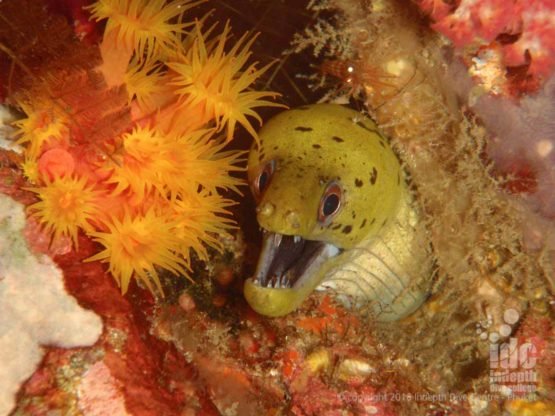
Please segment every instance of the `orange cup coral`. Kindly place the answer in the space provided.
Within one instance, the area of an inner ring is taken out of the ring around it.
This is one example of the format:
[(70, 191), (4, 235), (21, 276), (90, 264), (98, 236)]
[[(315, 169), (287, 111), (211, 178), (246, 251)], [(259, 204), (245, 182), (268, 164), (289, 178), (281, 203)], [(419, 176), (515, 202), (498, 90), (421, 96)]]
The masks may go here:
[(40, 201), (30, 206), (29, 211), (39, 219), (49, 233), (56, 239), (62, 236), (70, 237), (76, 246), (78, 242), (77, 236), (79, 228), (91, 232), (92, 228), (90, 222), (100, 214), (98, 202), (101, 192), (88, 184), (86, 179), (66, 176), (56, 178), (52, 181), (45, 179), (45, 186), (29, 189), (38, 194)]
[(92, 232), (88, 234), (105, 247), (103, 251), (88, 259), (88, 261), (100, 260), (109, 262), (109, 270), (116, 280), (123, 293), (127, 291), (129, 283), (133, 275), (141, 280), (154, 293), (153, 281), (158, 290), (163, 293), (155, 266), (159, 266), (176, 274), (186, 274), (187, 263), (183, 257), (179, 255), (179, 239), (174, 232), (175, 224), (162, 215), (150, 209), (143, 215), (124, 215), (122, 219), (115, 218), (109, 223), (107, 232)]
[(249, 118), (260, 120), (254, 109), (260, 106), (279, 105), (269, 100), (276, 93), (251, 91), (252, 84), (268, 69), (248, 62), (254, 37), (244, 36), (227, 51), (226, 43), (230, 36), (229, 24), (216, 36), (215, 25), (203, 33), (203, 20), (186, 22), (185, 13), (202, 1), (186, 0), (100, 0), (89, 7), (95, 20), (108, 20), (99, 52), (103, 60), (99, 67), (81, 70), (70, 68), (62, 75), (37, 78), (34, 86), (18, 96), (21, 107), (28, 117), (18, 122), (17, 139), (26, 146), (24, 167), (26, 175), (37, 185), (32, 190), (41, 200), (29, 208), (30, 214), (38, 218), (53, 238), (68, 237), (77, 245), (79, 229), (103, 246), (89, 261), (104, 261), (124, 294), (134, 276), (155, 293), (163, 295), (157, 268), (163, 268), (177, 275), (187, 275), (190, 270), (190, 256), (193, 251), (202, 259), (208, 260), (207, 246), (222, 249), (218, 235), (226, 234), (234, 225), (226, 209), (234, 203), (220, 194), (222, 190), (237, 191), (241, 181), (230, 174), (243, 170), (238, 165), (243, 152), (224, 150), (238, 122), (256, 139), (256, 133)]

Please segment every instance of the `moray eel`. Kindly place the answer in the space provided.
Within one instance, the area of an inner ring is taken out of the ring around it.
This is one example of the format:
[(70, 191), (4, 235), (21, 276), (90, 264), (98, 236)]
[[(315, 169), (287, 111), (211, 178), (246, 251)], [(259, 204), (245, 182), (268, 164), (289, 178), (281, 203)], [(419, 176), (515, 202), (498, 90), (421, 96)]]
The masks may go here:
[(360, 308), (367, 307), (378, 321), (392, 321), (406, 317), (418, 308), (427, 297), (431, 273), (431, 260), (424, 227), (407, 186), (403, 171), (396, 155), (373, 121), (354, 110), (335, 104), (317, 104), (285, 111), (268, 121), (259, 133), (260, 143), (253, 145), (248, 157), (248, 177), (257, 205), (257, 220), (263, 231), (263, 244), (255, 275), (245, 281), (244, 294), (251, 307), (261, 314), (274, 317), (284, 315), (294, 310), (316, 289), (332, 290), (341, 302), (350, 307)]

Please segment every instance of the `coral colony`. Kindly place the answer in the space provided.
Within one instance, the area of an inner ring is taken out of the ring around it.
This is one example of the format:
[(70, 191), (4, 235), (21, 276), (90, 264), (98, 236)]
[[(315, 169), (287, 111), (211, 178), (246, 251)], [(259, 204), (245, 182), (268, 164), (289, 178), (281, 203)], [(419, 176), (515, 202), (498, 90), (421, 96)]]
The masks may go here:
[(236, 191), (240, 181), (231, 175), (239, 170), (240, 152), (222, 150), (231, 139), (238, 123), (256, 138), (256, 133), (248, 118), (260, 120), (255, 111), (259, 106), (276, 104), (266, 100), (276, 94), (249, 90), (250, 86), (267, 69), (248, 62), (253, 36), (244, 35), (229, 48), (230, 27), (207, 26), (203, 21), (187, 20), (187, 11), (202, 2), (190, 0), (180, 0), (167, 3), (163, 0), (101, 0), (88, 6), (93, 18), (106, 24), (100, 47), (101, 63), (96, 69), (80, 62), (62, 72), (48, 71), (31, 76), (26, 87), (14, 94), (14, 99), (26, 116), (15, 123), (17, 142), (25, 146), (23, 169), (39, 201), (29, 207), (29, 213), (38, 219), (54, 240), (69, 238), (76, 248), (80, 231), (100, 243), (101, 251), (87, 260), (106, 262), (124, 295), (133, 276), (152, 291), (163, 295), (156, 267), (160, 267), (178, 275), (189, 275), (191, 252), (206, 260), (206, 246), (221, 248), (214, 234), (226, 233), (234, 224), (227, 216), (231, 201), (219, 194), (222, 189)]

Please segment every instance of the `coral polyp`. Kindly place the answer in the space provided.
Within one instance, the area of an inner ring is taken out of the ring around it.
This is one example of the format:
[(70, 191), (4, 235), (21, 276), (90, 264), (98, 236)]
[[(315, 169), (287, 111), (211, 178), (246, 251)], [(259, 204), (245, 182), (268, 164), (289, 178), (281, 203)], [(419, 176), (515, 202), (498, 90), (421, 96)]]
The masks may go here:
[(216, 236), (221, 235), (225, 236), (231, 228), (235, 227), (234, 223), (229, 217), (230, 212), (226, 209), (234, 203), (230, 200), (223, 198), (216, 194), (207, 192), (199, 192), (201, 193), (192, 194), (186, 199), (173, 201), (175, 202), (170, 206), (177, 221), (176, 228), (177, 235), (183, 243), (183, 247), (186, 251), (182, 253), (185, 257), (189, 256), (189, 248), (193, 249), (200, 259), (205, 261), (209, 259), (206, 245), (220, 251), (223, 249), (221, 241)]
[(20, 105), (27, 117), (15, 122), (15, 124), (18, 128), (17, 133), (19, 137), (18, 143), (23, 144), (28, 144), (27, 151), (27, 155), (31, 158), (36, 159), (45, 145), (62, 139), (69, 134), (67, 117), (54, 109), (46, 103), (36, 104), (32, 105), (21, 103)]
[(52, 234), (55, 240), (63, 236), (70, 237), (76, 247), (78, 243), (78, 228), (88, 231), (92, 231), (91, 221), (98, 217), (100, 213), (98, 203), (101, 193), (92, 186), (87, 184), (86, 178), (70, 177), (62, 177), (46, 182), (45, 187), (29, 188), (39, 196), (40, 201), (30, 206), (29, 209), (44, 225), (47, 231)]
[(140, 127), (123, 136), (124, 153), (121, 161), (114, 166), (111, 177), (108, 182), (117, 184), (114, 192), (118, 194), (124, 191), (128, 190), (137, 196), (138, 203), (142, 201), (144, 197), (154, 189), (163, 195), (168, 191), (177, 191), (180, 185), (178, 180), (181, 179), (179, 160), (175, 155), (179, 150), (179, 143), (171, 140), (154, 130)]
[(149, 210), (143, 215), (124, 215), (122, 220), (115, 218), (107, 224), (108, 232), (94, 232), (88, 233), (92, 238), (103, 246), (105, 249), (86, 261), (100, 260), (109, 263), (109, 271), (117, 282), (123, 294), (127, 292), (130, 280), (134, 276), (139, 279), (154, 293), (154, 284), (159, 293), (163, 293), (155, 266), (161, 267), (177, 275), (185, 275), (188, 265), (184, 258), (177, 253), (179, 248), (179, 239), (174, 233), (175, 225), (164, 217), (153, 210)]
[(168, 3), (164, 0), (101, 0), (90, 6), (92, 18), (96, 20), (108, 19), (105, 31), (105, 36), (113, 36), (119, 48), (126, 51), (136, 51), (139, 58), (145, 57), (147, 59), (158, 58), (162, 51), (168, 51), (178, 43), (178, 34), (182, 33), (186, 24), (182, 23), (172, 23), (172, 19), (179, 17), (187, 10), (202, 2), (193, 0), (179, 0)]
[(136, 60), (133, 60), (124, 76), (124, 81), (128, 94), (129, 103), (134, 101), (142, 113), (148, 114), (148, 113), (156, 110), (156, 98), (163, 94), (167, 89), (164, 83), (164, 74), (159, 63), (148, 62), (146, 63), (140, 63)]
[(33, 183), (33, 184), (38, 182), (39, 178), (38, 165), (36, 161), (31, 159), (26, 159), (22, 164), (21, 166), (23, 171), (24, 176), (26, 177), (29, 182)]
[(226, 42), (229, 36), (230, 28), (227, 24), (219, 38), (207, 43), (201, 33), (199, 24), (196, 28), (197, 34), (190, 50), (185, 56), (179, 57), (177, 62), (168, 62), (169, 67), (173, 70), (171, 78), (171, 84), (176, 86), (176, 92), (180, 96), (179, 107), (189, 108), (198, 106), (204, 120), (215, 120), (218, 131), (227, 126), (226, 140), (231, 140), (236, 123), (240, 124), (254, 137), (258, 137), (251, 123), (245, 116), (250, 116), (262, 122), (253, 109), (262, 106), (273, 106), (277, 104), (264, 99), (276, 95), (263, 92), (246, 90), (265, 72), (271, 64), (258, 69), (254, 63), (244, 68), (250, 55), (249, 49), (255, 39), (245, 34), (238, 40), (229, 52), (225, 51)]
[(122, 139), (124, 152), (113, 164), (107, 163), (107, 167), (111, 173), (106, 182), (115, 184), (114, 194), (128, 193), (136, 203), (140, 203), (154, 191), (161, 198), (168, 196), (181, 198), (198, 192), (199, 186), (216, 193), (217, 188), (237, 190), (236, 186), (241, 182), (228, 174), (232, 171), (240, 169), (234, 165), (239, 161), (238, 153), (227, 154), (220, 151), (221, 147), (213, 137), (210, 130), (202, 130), (186, 135), (165, 134), (156, 129), (136, 127), (131, 133), (124, 134)]

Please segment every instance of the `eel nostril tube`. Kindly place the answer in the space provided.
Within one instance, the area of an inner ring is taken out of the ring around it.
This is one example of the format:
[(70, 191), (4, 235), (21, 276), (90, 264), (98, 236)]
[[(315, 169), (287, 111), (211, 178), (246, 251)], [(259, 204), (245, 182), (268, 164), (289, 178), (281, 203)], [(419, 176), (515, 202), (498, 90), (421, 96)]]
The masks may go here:
[(274, 205), (270, 202), (266, 202), (256, 208), (257, 213), (264, 217), (268, 217), (270, 216), (274, 213), (275, 209)]

